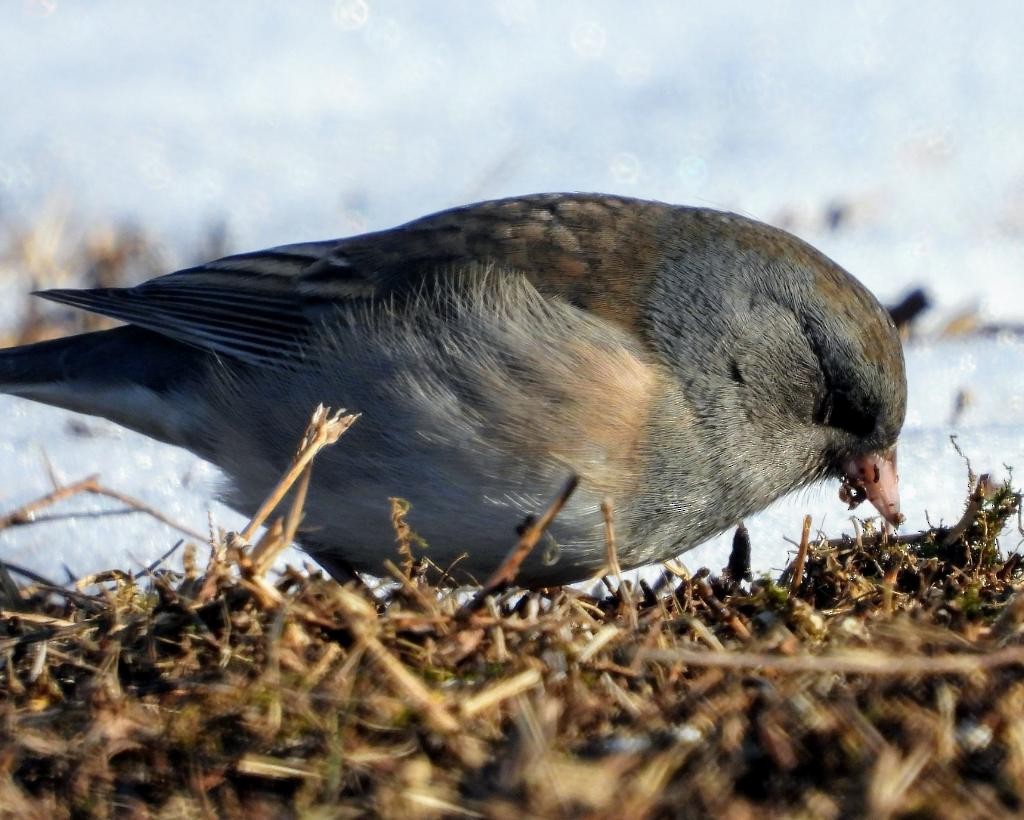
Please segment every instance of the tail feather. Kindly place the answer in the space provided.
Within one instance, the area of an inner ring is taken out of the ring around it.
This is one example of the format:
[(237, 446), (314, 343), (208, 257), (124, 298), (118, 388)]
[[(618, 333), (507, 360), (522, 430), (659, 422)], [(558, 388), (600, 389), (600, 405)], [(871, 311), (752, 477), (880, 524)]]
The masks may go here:
[(210, 354), (138, 327), (127, 326), (109, 330), (90, 333), (0, 350), (0, 392), (87, 414), (100, 416), (145, 434), (179, 446), (191, 447), (194, 437), (195, 413), (190, 412), (190, 403), (196, 400), (196, 377), (205, 372)]

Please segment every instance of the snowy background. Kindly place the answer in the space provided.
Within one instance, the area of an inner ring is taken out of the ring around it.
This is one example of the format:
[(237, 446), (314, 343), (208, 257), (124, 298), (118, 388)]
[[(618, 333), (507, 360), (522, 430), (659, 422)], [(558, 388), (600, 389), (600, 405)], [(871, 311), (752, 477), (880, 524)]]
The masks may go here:
[[(790, 229), (824, 250), (890, 303), (920, 284), (935, 302), (926, 322), (936, 327), (961, 310), (977, 309), (983, 319), (1011, 323), (1024, 321), (1024, 47), (1024, 6), (1018, 3), (825, 3), (544, 2), (537, 0), (414, 3), (364, 0), (276, 3), (10, 1), (0, 8), (0, 107), (0, 222), (28, 225), (59, 201), (85, 226), (132, 222), (162, 241), (171, 263), (186, 263), (212, 224), (225, 224), (229, 252), (377, 229), (467, 201), (538, 191), (593, 190), (736, 210)], [(911, 402), (900, 455), (903, 504), (909, 529), (960, 517), (967, 473), (948, 440), (953, 432), (977, 471), (1024, 467), (1024, 343), (1007, 332), (990, 338), (916, 344), (907, 349)], [(217, 471), (192, 457), (91, 418), (73, 425), (68, 414), (0, 396), (0, 513), (50, 490), (46, 460), (67, 480), (100, 471), (104, 483), (148, 502), (195, 529), (239, 527), (240, 517), (211, 501)], [(0, 532), (2, 558), (54, 577), (115, 566), (139, 568), (178, 539), (173, 531), (138, 514), (119, 517), (114, 541), (108, 519), (65, 518), (71, 512), (119, 507), (80, 497), (45, 513), (60, 519)], [(756, 570), (782, 568), (805, 511), (832, 535), (849, 526), (833, 485), (782, 502), (750, 522)], [(12, 323), (27, 285), (9, 265), (0, 273), (1, 321)], [(684, 556), (688, 566), (724, 565), (727, 536)], [(968, 390), (973, 401), (953, 423), (955, 396)], [(838, 230), (829, 229), (830, 210), (843, 214)]]

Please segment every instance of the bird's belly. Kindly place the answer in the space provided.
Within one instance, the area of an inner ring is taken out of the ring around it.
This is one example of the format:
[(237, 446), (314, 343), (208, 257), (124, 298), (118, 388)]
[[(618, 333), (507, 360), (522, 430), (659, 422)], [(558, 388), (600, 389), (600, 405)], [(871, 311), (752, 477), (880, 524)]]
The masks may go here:
[[(310, 346), (305, 364), (284, 372), (251, 371), (237, 379), (238, 388), (209, 413), (211, 457), (234, 481), (228, 500), (241, 509), (255, 509), (268, 489), (267, 476), (279, 475), (292, 456), (295, 442), (312, 408), (320, 403), (363, 415), (339, 442), (316, 459), (300, 540), (313, 552), (327, 552), (375, 573), (396, 550), (391, 498), (409, 501), (408, 523), (429, 545), (424, 554), (443, 569), (457, 561), (456, 569), (480, 578), (494, 570), (517, 539), (517, 529), (531, 516), (541, 516), (573, 474), (580, 486), (550, 528), (550, 534), (524, 565), (522, 579), (531, 584), (581, 579), (602, 567), (606, 551), (601, 501), (610, 498), (619, 524), (619, 554), (624, 564), (639, 564), (662, 554), (631, 542), (628, 522), (643, 515), (632, 508), (642, 465), (635, 444), (665, 386), (661, 371), (646, 360), (635, 339), (568, 306), (549, 303), (522, 282), (513, 289), (473, 291), (443, 304), (443, 321), (425, 324), (400, 313), (339, 317)], [(261, 442), (263, 464), (251, 462), (252, 441)], [(261, 395), (262, 417), (251, 417), (253, 394)]]
[[(505, 477), (494, 472), (474, 454), (453, 450), (426, 461), (415, 458), (382, 459), (367, 471), (364, 458), (344, 453), (344, 440), (317, 459), (298, 541), (314, 555), (323, 554), (342, 559), (357, 569), (380, 575), (385, 559), (399, 560), (395, 511), (407, 509), (402, 518), (412, 531), (413, 553), (427, 559), (459, 580), (485, 580), (514, 546), (525, 523), (540, 516), (559, 495), (571, 474), (555, 470), (525, 476), (527, 464), (506, 463)], [(602, 499), (584, 484), (576, 489), (523, 567), (523, 579), (533, 584), (575, 580), (601, 569), (606, 556)], [(226, 500), (236, 508), (249, 513), (260, 505), (268, 487), (261, 481), (253, 481), (250, 474), (232, 476)]]

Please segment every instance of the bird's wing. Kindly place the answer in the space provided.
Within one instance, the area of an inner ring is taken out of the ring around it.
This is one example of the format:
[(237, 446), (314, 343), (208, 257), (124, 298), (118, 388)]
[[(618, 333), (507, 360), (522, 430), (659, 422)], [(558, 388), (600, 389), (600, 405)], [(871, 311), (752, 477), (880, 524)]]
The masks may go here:
[(659, 203), (592, 194), (544, 194), (479, 203), (430, 215), (390, 230), (344, 239), (298, 276), (298, 288), (306, 295), (330, 299), (399, 294), (420, 289), (434, 278), (486, 267), (523, 274), (542, 294), (555, 297), (628, 327), (644, 298), (657, 258), (653, 252), (676, 208)]
[(671, 207), (597, 195), (558, 195), (550, 194), (481, 203), (428, 216), (393, 229), (339, 240), (292, 245), (228, 257), (154, 279), (132, 288), (42, 291), (42, 297), (119, 319), (199, 347), (252, 362), (275, 363), (297, 354), (321, 306), (418, 292), (437, 279), (455, 273), (492, 268), (524, 275), (539, 290), (632, 330), (656, 261), (652, 253)]
[(38, 295), (49, 300), (78, 307), (154, 331), (187, 344), (254, 363), (263, 364), (286, 361), (300, 353), (303, 339), (312, 324), (307, 302), (296, 286), (299, 276), (337, 244), (337, 240), (284, 246), (257, 252), (230, 256), (198, 266), (168, 274), (129, 288), (55, 289), (40, 291)]

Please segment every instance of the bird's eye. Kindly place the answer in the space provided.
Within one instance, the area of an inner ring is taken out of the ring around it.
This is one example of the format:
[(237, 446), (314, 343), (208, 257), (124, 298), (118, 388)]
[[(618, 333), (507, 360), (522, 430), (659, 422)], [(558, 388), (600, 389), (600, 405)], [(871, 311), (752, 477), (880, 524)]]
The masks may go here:
[(866, 436), (873, 432), (877, 423), (875, 415), (852, 401), (849, 396), (841, 392), (831, 392), (826, 398), (815, 414), (815, 420), (822, 424), (846, 431), (856, 436)]

